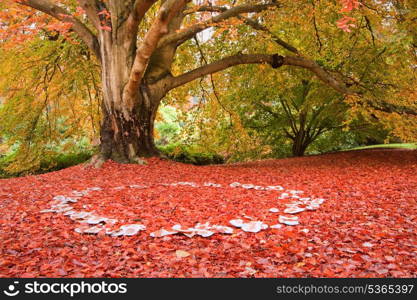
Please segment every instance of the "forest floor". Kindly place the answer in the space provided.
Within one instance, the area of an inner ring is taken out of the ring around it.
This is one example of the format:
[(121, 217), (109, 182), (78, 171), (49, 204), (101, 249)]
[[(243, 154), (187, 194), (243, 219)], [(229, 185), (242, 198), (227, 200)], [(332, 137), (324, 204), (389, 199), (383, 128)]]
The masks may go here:
[[(84, 169), (82, 165), (42, 175), (0, 180), (0, 277), (417, 277), (417, 151), (405, 150), (372, 150), (337, 153), (317, 156), (227, 165), (198, 167), (159, 159), (149, 159), (147, 165), (121, 165), (109, 162), (101, 169)], [(263, 230), (256, 233), (247, 232), (235, 227), (233, 234), (216, 233), (208, 237), (194, 236), (190, 238), (182, 234), (151, 238), (150, 233), (179, 224), (184, 228), (207, 222), (231, 227), (229, 220), (260, 221), (270, 226), (276, 224), (291, 199), (287, 195), (301, 195), (306, 199), (324, 198), (324, 202), (319, 208), (298, 213), (299, 225)], [(78, 200), (73, 209), (85, 209), (97, 215), (118, 220), (118, 224), (142, 224), (147, 228), (133, 236), (114, 237), (102, 232), (95, 234), (81, 234), (74, 231), (80, 224), (62, 213), (40, 212), (51, 207), (52, 198), (60, 195), (65, 196), (75, 195)], [(259, 189), (247, 186), (230, 187), (233, 182), (258, 185)], [(284, 187), (284, 192), (264, 188), (269, 185)], [(269, 212), (274, 207), (280, 212)]]

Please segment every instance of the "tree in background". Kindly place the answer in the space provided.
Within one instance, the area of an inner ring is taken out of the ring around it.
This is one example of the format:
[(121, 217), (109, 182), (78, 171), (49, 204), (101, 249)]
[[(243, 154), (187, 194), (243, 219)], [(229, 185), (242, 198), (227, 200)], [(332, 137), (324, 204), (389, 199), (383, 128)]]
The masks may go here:
[(272, 98), (253, 99), (249, 107), (242, 107), (241, 116), (244, 126), (248, 128), (256, 131), (270, 144), (275, 147), (280, 147), (282, 142), (283, 137), (290, 140), (292, 145), (292, 156), (303, 156), (308, 147), (322, 135), (335, 129), (341, 128), (346, 117), (346, 105), (340, 102), (340, 96), (334, 93), (328, 91), (322, 92), (324, 86), (307, 80), (302, 80), (287, 89), (282, 90)]

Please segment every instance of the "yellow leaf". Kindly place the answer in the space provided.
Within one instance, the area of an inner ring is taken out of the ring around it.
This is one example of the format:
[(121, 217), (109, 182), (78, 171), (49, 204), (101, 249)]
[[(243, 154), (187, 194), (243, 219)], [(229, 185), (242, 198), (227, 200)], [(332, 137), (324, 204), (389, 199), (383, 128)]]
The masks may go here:
[(183, 258), (187, 257), (191, 255), (189, 252), (182, 250), (177, 250), (175, 253), (178, 259), (179, 258)]

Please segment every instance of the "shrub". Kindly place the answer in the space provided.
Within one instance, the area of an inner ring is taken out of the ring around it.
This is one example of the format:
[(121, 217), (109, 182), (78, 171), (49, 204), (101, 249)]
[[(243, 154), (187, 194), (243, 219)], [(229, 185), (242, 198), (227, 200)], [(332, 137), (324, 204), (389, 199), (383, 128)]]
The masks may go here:
[(201, 152), (198, 148), (191, 146), (176, 144), (168, 144), (170, 145), (158, 147), (162, 154), (171, 159), (180, 162), (190, 164), (199, 165), (222, 164), (224, 163), (224, 158), (216, 153)]
[(42, 159), (38, 168), (36, 169), (32, 169), (29, 171), (20, 171), (16, 172), (8, 170), (8, 166), (13, 162), (13, 156), (7, 156), (0, 157), (0, 178), (6, 178), (22, 176), (32, 174), (40, 174), (49, 172), (56, 171), (80, 164), (85, 162), (92, 157), (92, 153), (87, 151), (86, 152), (58, 154), (58, 155), (46, 157)]

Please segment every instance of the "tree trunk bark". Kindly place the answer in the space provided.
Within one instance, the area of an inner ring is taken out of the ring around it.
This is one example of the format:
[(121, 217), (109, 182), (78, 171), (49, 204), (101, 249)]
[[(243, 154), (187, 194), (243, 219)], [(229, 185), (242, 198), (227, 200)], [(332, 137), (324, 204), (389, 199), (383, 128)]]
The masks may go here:
[(306, 150), (309, 144), (304, 138), (304, 134), (300, 134), (298, 135), (297, 135), (293, 143), (292, 150), (292, 152), (293, 156), (297, 157), (301, 157), (304, 156)]
[(156, 96), (151, 94), (147, 86), (142, 86), (134, 102), (132, 109), (122, 111), (113, 106), (103, 105), (103, 120), (101, 126), (101, 145), (100, 154), (103, 160), (111, 159), (120, 163), (141, 163), (141, 157), (159, 156), (159, 152), (155, 146), (153, 137), (154, 123), (160, 100)]

